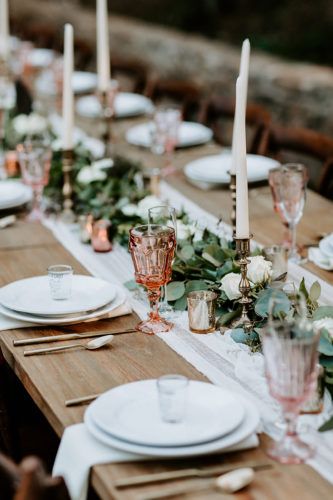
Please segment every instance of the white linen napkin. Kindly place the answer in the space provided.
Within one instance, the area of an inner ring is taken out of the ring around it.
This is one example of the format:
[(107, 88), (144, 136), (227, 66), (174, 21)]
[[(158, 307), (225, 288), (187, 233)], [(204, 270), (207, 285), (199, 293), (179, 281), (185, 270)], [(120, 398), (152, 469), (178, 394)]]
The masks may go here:
[(322, 252), (318, 247), (310, 247), (308, 250), (308, 256), (309, 260), (316, 264), (319, 268), (330, 271), (333, 270), (333, 256), (329, 257)]
[[(44, 326), (39, 324), (28, 322), (22, 321), (10, 318), (0, 313), (0, 331), (22, 328), (41, 326)], [(117, 317), (129, 314), (133, 311), (132, 310), (128, 302), (125, 303), (116, 308), (105, 315), (94, 318), (84, 321), (79, 322), (90, 322)]]
[[(96, 440), (88, 431), (83, 423), (66, 427), (62, 437), (53, 468), (52, 476), (63, 476), (70, 494), (72, 500), (86, 500), (87, 494), (90, 468), (95, 465), (110, 463), (132, 462), (142, 460), (156, 460), (156, 457), (149, 457), (142, 455), (122, 451), (103, 444)], [(251, 449), (258, 446), (259, 442), (257, 435), (254, 434), (237, 444), (224, 450), (223, 453), (231, 451)]]

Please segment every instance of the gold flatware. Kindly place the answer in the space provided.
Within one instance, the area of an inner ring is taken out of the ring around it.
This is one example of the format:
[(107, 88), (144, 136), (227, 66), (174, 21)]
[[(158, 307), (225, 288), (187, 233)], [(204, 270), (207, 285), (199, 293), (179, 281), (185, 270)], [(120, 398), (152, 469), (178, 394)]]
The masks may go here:
[(87, 350), (96, 350), (100, 348), (113, 341), (114, 337), (113, 335), (108, 335), (99, 337), (90, 341), (86, 343), (78, 343), (48, 348), (37, 349), (27, 350), (23, 351), (24, 356), (29, 356), (41, 354), (45, 354), (52, 353), (58, 351), (62, 351), (74, 348), (80, 347)]
[(94, 394), (77, 398), (72, 399), (68, 400), (65, 401), (65, 405), (66, 407), (70, 407), (74, 406), (88, 403), (99, 397), (102, 393), (96, 393), (98, 394)]
[(45, 343), (68, 340), (74, 340), (88, 338), (99, 337), (110, 334), (112, 335), (116, 335), (132, 333), (137, 331), (134, 329), (130, 329), (126, 330), (111, 332), (94, 332), (79, 334), (81, 333), (73, 333), (48, 336), (18, 340), (14, 340), (13, 343), (14, 346), (22, 346)]
[(266, 462), (248, 461), (213, 467), (208, 467), (204, 469), (194, 468), (151, 474), (144, 475), (121, 479), (115, 481), (115, 485), (118, 489), (134, 486), (163, 482), (171, 480), (199, 477), (198, 478), (210, 477), (232, 471), (240, 468), (249, 467), (255, 470), (261, 470), (268, 469), (272, 467), (271, 463)]

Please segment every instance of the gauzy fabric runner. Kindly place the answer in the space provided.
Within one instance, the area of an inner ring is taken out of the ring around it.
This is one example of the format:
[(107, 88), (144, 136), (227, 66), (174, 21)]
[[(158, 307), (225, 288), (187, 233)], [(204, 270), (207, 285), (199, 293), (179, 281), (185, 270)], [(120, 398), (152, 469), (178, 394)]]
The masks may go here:
[[(179, 314), (174, 320), (175, 326), (170, 332), (158, 335), (170, 347), (202, 373), (213, 383), (248, 397), (258, 407), (262, 421), (262, 429), (273, 438), (278, 437), (281, 427), (274, 425), (280, 419), (280, 412), (277, 403), (270, 397), (264, 374), (263, 363), (263, 356), (259, 353), (252, 354), (247, 346), (233, 342), (228, 332), (222, 335), (218, 332), (205, 335), (196, 335), (189, 332), (187, 318), (187, 312)], [(95, 276), (121, 284), (133, 278), (133, 268), (130, 256), (125, 248), (115, 245), (113, 252), (105, 254), (96, 254), (91, 247), (80, 243), (77, 229), (59, 222), (48, 220), (44, 224), (51, 229), (56, 237), (70, 253)], [(328, 413), (331, 409), (331, 399), (327, 394), (324, 413), (317, 415), (304, 415), (298, 420), (303, 439), (316, 445), (317, 449), (316, 456), (307, 463), (312, 466), (324, 477), (333, 483), (333, 436), (331, 432), (318, 433), (317, 429), (328, 417)], [(173, 206), (178, 209), (184, 208), (189, 215), (201, 225), (217, 231), (217, 218), (203, 210), (194, 203), (162, 181), (161, 186), (161, 198), (168, 201)], [(304, 277), (308, 286), (317, 279), (320, 283), (322, 288), (321, 302), (328, 303), (333, 295), (333, 287), (306, 270), (294, 264), (289, 264), (289, 279), (297, 283)], [(142, 319), (147, 315), (147, 303), (133, 294), (130, 305)], [(225, 224), (219, 224), (219, 231), (223, 231), (225, 236), (231, 236), (231, 228)]]

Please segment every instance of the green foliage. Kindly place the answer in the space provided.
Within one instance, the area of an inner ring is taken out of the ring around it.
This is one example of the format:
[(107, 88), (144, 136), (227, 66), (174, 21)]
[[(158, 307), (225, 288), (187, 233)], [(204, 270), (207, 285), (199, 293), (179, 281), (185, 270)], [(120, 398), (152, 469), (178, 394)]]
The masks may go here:
[(286, 293), (280, 290), (273, 288), (269, 288), (262, 290), (259, 294), (255, 304), (255, 311), (257, 315), (263, 318), (267, 318), (271, 313), (274, 318), (283, 318), (289, 313), (291, 306), (290, 301)]

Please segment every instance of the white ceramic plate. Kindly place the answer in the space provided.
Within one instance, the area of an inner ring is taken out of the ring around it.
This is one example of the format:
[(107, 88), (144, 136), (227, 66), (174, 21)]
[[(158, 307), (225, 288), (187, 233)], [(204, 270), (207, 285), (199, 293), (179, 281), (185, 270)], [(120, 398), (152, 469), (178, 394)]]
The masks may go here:
[[(97, 82), (97, 75), (91, 72), (87, 72), (75, 71), (72, 76), (72, 87), (75, 94), (87, 93), (92, 91), (96, 88)], [(56, 95), (56, 85), (54, 79), (52, 70), (44, 70), (41, 74), (36, 80), (36, 89), (40, 92), (45, 95)]]
[(252, 403), (248, 400), (239, 395), (236, 396), (244, 407), (245, 417), (239, 426), (232, 432), (220, 438), (201, 444), (186, 446), (168, 446), (164, 447), (141, 445), (118, 439), (105, 432), (97, 426), (92, 417), (91, 410), (92, 405), (89, 406), (85, 413), (84, 420), (88, 430), (97, 440), (108, 446), (125, 451), (146, 456), (167, 457), (183, 457), (201, 455), (222, 451), (240, 442), (248, 437), (256, 431), (260, 420), (258, 411)]
[[(123, 118), (136, 116), (150, 112), (153, 108), (152, 102), (147, 98), (139, 94), (124, 92), (120, 92), (116, 95), (115, 102), (115, 116), (118, 118)], [(93, 95), (78, 98), (76, 105), (76, 110), (79, 115), (90, 118), (97, 118), (101, 116), (101, 106), (97, 96)]]
[(333, 258), (333, 233), (323, 238), (319, 243), (319, 247), (321, 251), (326, 257)]
[(106, 306), (91, 313), (85, 313), (77, 315), (70, 315), (70, 317), (57, 318), (45, 316), (43, 317), (33, 316), (28, 314), (20, 313), (16, 311), (8, 309), (0, 305), (0, 313), (10, 318), (21, 321), (43, 325), (67, 325), (95, 319), (106, 315), (124, 303), (126, 299), (126, 293), (120, 286), (114, 285), (116, 291), (116, 295), (114, 299), (111, 303), (104, 305)]
[(232, 393), (212, 384), (194, 381), (190, 381), (188, 389), (186, 418), (180, 424), (168, 424), (161, 420), (156, 380), (149, 380), (136, 382), (119, 386), (105, 393), (92, 404), (90, 411), (92, 420), (100, 429), (116, 438), (141, 445), (156, 446), (187, 446), (211, 441), (229, 433), (239, 425), (244, 417), (244, 408), (241, 403)]
[(114, 285), (103, 280), (91, 276), (73, 275), (72, 280), (72, 288), (71, 297), (67, 300), (52, 300), (49, 287), (49, 278), (45, 275), (16, 281), (5, 286), (0, 289), (0, 304), (8, 309), (23, 313), (33, 314), (38, 316), (61, 315), (80, 313), (88, 311), (93, 311), (109, 303), (114, 299), (116, 292)]
[[(184, 170), (186, 175), (189, 179), (194, 181), (218, 185), (229, 184), (230, 178), (228, 171), (231, 166), (231, 153), (222, 153), (224, 154), (207, 156), (193, 161), (186, 165)], [(269, 171), (270, 170), (279, 166), (279, 163), (275, 160), (264, 156), (248, 154), (247, 159), (248, 181), (251, 182), (257, 182), (267, 180)]]
[(31, 188), (25, 185), (19, 181), (6, 180), (4, 181), (0, 181), (0, 210), (4, 210), (20, 206), (28, 202), (32, 199), (32, 193)]
[(48, 49), (36, 48), (38, 49), (34, 49), (29, 53), (28, 60), (31, 66), (38, 68), (41, 68), (49, 66), (52, 62), (54, 58), (55, 54), (53, 50), (49, 49)]
[[(198, 123), (192, 122), (182, 122), (179, 129), (179, 135), (177, 147), (187, 147), (199, 145), (209, 142), (212, 138), (212, 131), (208, 128)], [(151, 135), (152, 123), (148, 122), (133, 127), (128, 130), (126, 134), (126, 140), (131, 144), (142, 147), (149, 148), (151, 147)]]

